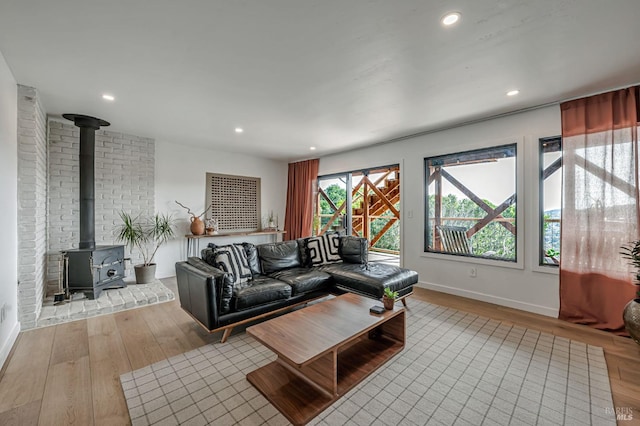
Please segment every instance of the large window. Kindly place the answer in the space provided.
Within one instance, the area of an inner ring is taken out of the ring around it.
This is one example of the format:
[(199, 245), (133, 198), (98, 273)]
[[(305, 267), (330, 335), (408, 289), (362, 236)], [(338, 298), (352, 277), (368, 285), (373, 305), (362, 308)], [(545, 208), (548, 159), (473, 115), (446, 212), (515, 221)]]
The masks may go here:
[(562, 182), (562, 163), (561, 138), (557, 137), (539, 139), (540, 165), (540, 187), (539, 191), (540, 207), (540, 240), (539, 261), (540, 265), (553, 266), (558, 266), (560, 259), (561, 194)]
[(425, 208), (425, 251), (472, 257), (496, 259), (515, 262), (517, 258), (516, 246), (516, 144), (500, 146), (428, 158), (424, 160), (426, 181)]

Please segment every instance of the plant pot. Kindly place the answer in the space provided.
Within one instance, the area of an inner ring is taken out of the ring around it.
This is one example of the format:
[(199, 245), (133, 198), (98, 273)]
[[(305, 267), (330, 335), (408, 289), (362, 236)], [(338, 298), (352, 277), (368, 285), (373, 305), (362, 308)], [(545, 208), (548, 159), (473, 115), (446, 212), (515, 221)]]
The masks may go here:
[(384, 307), (388, 310), (392, 310), (394, 308), (395, 300), (395, 299), (387, 297), (386, 295), (383, 295), (383, 299), (382, 299)]
[(190, 231), (191, 231), (193, 235), (203, 235), (205, 232), (205, 225), (203, 221), (198, 217), (192, 216), (190, 220), (191, 220)]
[(135, 265), (134, 268), (136, 280), (136, 284), (144, 284), (151, 283), (155, 280), (156, 264), (154, 263), (147, 265)]
[(628, 302), (623, 311), (623, 320), (625, 324), (626, 329), (632, 338), (636, 343), (640, 344), (640, 298), (636, 298)]

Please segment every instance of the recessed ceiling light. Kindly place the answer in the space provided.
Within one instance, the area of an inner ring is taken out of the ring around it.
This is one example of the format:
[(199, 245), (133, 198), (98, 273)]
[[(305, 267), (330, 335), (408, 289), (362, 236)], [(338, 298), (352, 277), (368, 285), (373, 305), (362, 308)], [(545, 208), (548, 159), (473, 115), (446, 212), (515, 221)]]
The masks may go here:
[(236, 127), (235, 130), (236, 133), (243, 133), (244, 130), (242, 128), (238, 127)]
[(454, 24), (460, 20), (461, 14), (457, 12), (447, 13), (441, 20), (441, 23), (446, 26), (449, 26)]
[(316, 150), (316, 147), (312, 146), (311, 148), (310, 146), (310, 150)]
[(102, 98), (108, 101), (114, 101), (115, 97), (112, 95), (108, 94), (104, 94), (103, 93)]
[(508, 92), (507, 91), (507, 96), (515, 96), (519, 94), (519, 90), (512, 90)]

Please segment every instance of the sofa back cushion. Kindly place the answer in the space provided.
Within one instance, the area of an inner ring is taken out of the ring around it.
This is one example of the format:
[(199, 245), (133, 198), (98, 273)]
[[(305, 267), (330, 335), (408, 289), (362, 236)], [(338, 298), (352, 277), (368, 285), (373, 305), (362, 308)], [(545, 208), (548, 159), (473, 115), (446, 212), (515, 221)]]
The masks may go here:
[(204, 261), (211, 266), (215, 267), (215, 262), (214, 257), (213, 250), (211, 247), (207, 247), (201, 251), (201, 257), (203, 261)]
[(241, 244), (244, 248), (247, 258), (250, 270), (253, 275), (260, 275), (262, 272), (260, 266), (257, 248), (254, 244), (245, 242)]
[(304, 237), (306, 238), (301, 238), (297, 239), (299, 256), (300, 260), (302, 266), (306, 267), (310, 266), (310, 264), (307, 253), (307, 242), (309, 238), (310, 237)]
[(301, 266), (298, 250), (298, 242), (295, 240), (280, 242), (257, 245), (260, 266), (263, 274), (269, 274), (281, 270)]
[(309, 264), (313, 266), (339, 262), (342, 261), (339, 252), (339, 243), (340, 239), (337, 233), (326, 233), (321, 236), (309, 238), (307, 241), (307, 253)]
[(352, 236), (347, 236), (340, 238), (339, 252), (342, 260), (347, 263), (364, 264), (368, 264), (368, 241), (364, 238)]

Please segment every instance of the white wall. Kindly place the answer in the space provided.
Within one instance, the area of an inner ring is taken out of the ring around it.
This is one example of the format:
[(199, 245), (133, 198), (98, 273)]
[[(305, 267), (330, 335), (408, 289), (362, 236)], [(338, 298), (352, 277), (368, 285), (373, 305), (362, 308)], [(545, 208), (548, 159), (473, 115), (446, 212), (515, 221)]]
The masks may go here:
[[(155, 195), (156, 212), (169, 213), (180, 219), (177, 229), (177, 237), (161, 248), (156, 256), (157, 269), (156, 277), (161, 278), (175, 275), (175, 262), (186, 259), (186, 242), (184, 235), (189, 233), (189, 214), (176, 204), (176, 200), (187, 206), (198, 215), (204, 210), (206, 173), (217, 173), (256, 177), (261, 177), (261, 208), (263, 216), (272, 210), (279, 217), (279, 228), (283, 227), (286, 198), (287, 176), (287, 163), (236, 153), (223, 152), (218, 150), (187, 147), (156, 140)], [(247, 241), (255, 243), (268, 242), (274, 237), (260, 237), (226, 238), (222, 237), (203, 239), (199, 247), (204, 248), (209, 241), (218, 244)]]
[[(559, 304), (557, 272), (539, 267), (537, 262), (538, 238), (538, 157), (537, 152), (538, 138), (557, 135), (561, 133), (560, 113), (558, 105), (545, 108), (394, 142), (325, 157), (320, 160), (320, 175), (396, 163), (401, 164), (402, 232), (402, 259), (404, 267), (416, 270), (419, 274), (420, 285), (440, 291), (464, 296), (556, 317)], [(503, 262), (461, 258), (445, 255), (425, 254), (423, 249), (424, 199), (424, 182), (423, 159), (429, 156), (456, 152), (501, 144), (518, 140), (523, 141), (524, 153), (519, 151), (519, 155), (523, 160), (524, 170), (521, 175), (525, 180), (518, 198), (519, 216), (519, 249), (519, 265), (507, 265)], [(477, 277), (471, 278), (468, 271), (472, 267), (477, 267)]]
[(4, 58), (0, 52), (0, 199), (2, 203), (0, 210), (0, 272), (0, 307), (4, 312), (4, 317), (0, 323), (0, 367), (3, 365), (20, 330), (20, 326), (17, 318), (17, 255), (18, 251), (17, 234), (18, 225), (17, 218), (17, 110), (17, 84)]

